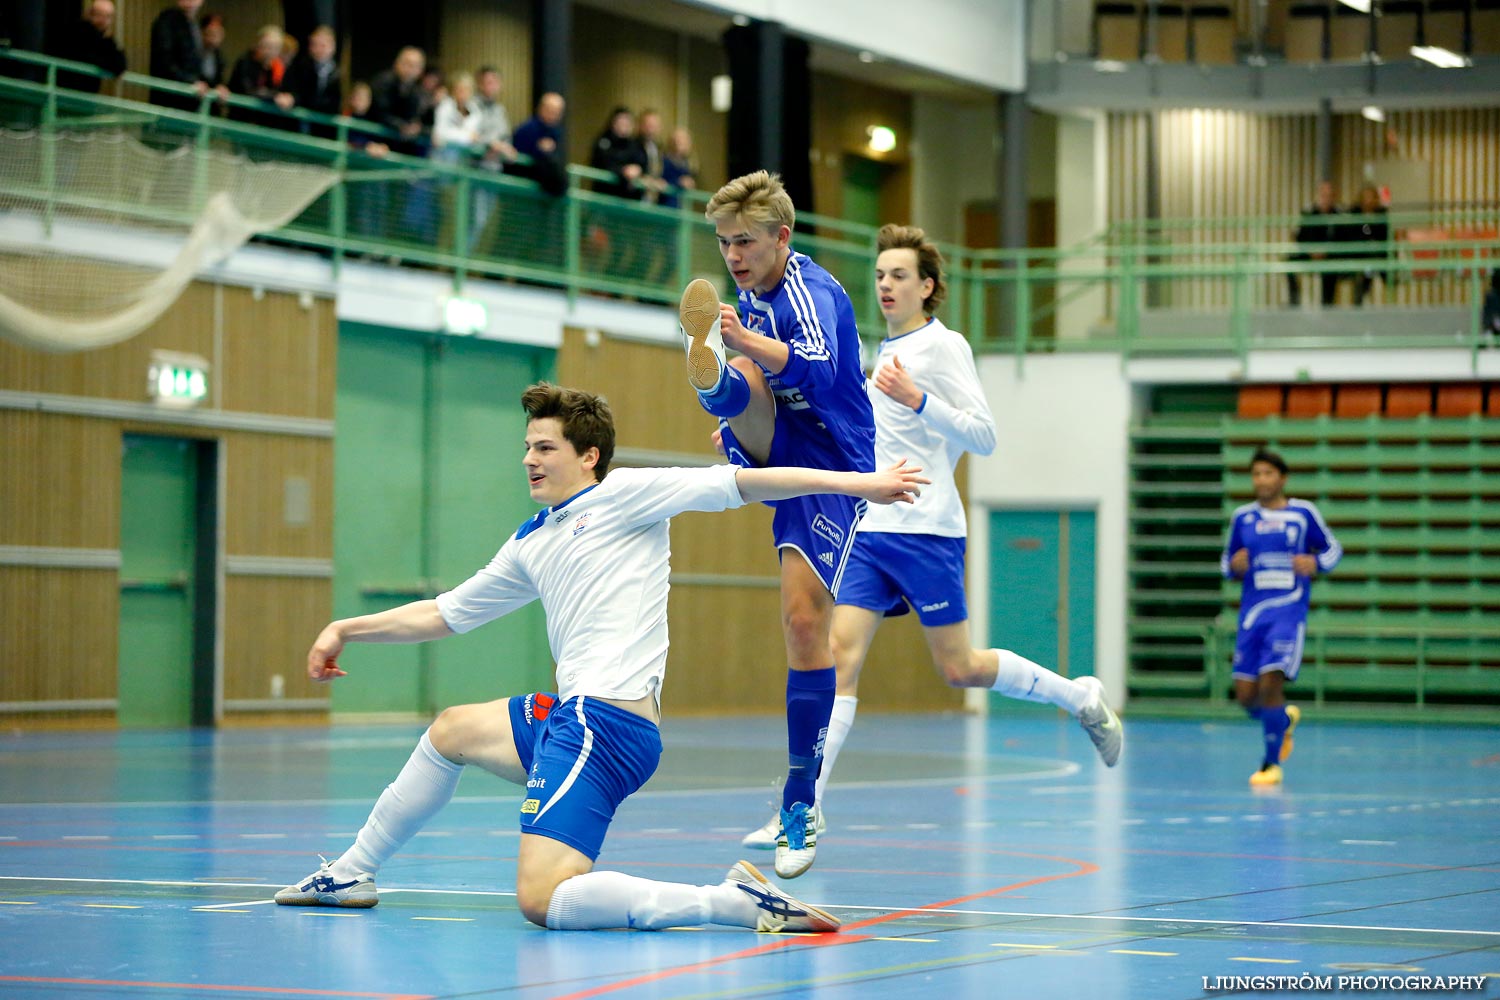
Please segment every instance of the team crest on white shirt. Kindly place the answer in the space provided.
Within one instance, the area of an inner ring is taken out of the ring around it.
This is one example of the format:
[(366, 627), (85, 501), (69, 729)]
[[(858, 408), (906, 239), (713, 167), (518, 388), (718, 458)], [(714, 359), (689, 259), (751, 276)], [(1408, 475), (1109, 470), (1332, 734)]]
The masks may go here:
[(589, 523), (591, 515), (588, 513), (583, 513), (575, 522), (572, 529), (572, 535), (575, 537), (585, 530)]

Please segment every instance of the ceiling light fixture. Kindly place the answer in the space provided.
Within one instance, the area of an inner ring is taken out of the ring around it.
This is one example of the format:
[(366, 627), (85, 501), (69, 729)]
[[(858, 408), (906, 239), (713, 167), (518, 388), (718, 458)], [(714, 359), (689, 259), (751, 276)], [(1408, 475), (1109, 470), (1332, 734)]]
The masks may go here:
[(1459, 54), (1445, 48), (1437, 46), (1411, 46), (1410, 54), (1441, 68), (1462, 68), (1472, 65), (1469, 59)]

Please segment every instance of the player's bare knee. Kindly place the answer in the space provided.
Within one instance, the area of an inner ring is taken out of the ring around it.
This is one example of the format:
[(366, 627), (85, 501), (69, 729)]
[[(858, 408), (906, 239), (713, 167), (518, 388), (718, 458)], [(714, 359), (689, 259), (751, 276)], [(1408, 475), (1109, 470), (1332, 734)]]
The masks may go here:
[(462, 761), (474, 718), (480, 707), (476, 705), (461, 705), (444, 709), (429, 727), (429, 739), (439, 754), (452, 761), (458, 762)]
[(516, 895), (518, 907), (527, 920), (541, 927), (547, 927), (547, 915), (552, 897), (562, 880), (554, 873), (531, 874), (523, 871), (517, 874)]
[(790, 649), (812, 651), (828, 647), (827, 617), (811, 606), (794, 606), (783, 610), (782, 620), (784, 635)]

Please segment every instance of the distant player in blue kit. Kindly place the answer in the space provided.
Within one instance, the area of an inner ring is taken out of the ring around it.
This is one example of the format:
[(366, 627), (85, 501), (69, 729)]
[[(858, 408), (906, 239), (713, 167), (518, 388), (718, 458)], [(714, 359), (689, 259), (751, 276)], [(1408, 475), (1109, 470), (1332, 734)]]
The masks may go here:
[(1220, 565), (1225, 577), (1244, 580), (1233, 669), (1236, 697), (1252, 718), (1262, 721), (1265, 748), (1262, 765), (1249, 779), (1252, 786), (1274, 786), (1283, 783), (1282, 763), (1292, 754), (1294, 731), (1302, 715), (1297, 706), (1285, 704), (1284, 685), (1296, 679), (1302, 656), (1312, 577), (1334, 570), (1343, 551), (1313, 502), (1284, 496), (1288, 465), (1279, 454), (1262, 448), (1253, 455), (1249, 468), (1256, 500), (1235, 510)]
[(927, 481), (908, 468), (859, 473), (796, 468), (609, 469), (616, 439), (612, 415), (604, 399), (540, 382), (521, 396), (528, 417), (523, 464), (532, 498), (544, 507), (514, 532), (486, 566), (449, 592), (382, 612), (333, 622), (324, 628), (307, 655), (308, 675), (320, 683), (346, 676), (338, 661), (350, 642), (415, 643), (464, 633), (539, 599), (545, 611), (558, 690), (445, 709), (425, 733), (404, 767), (379, 798), (351, 847), (304, 879), (274, 894), (279, 905), (369, 908), (379, 902), (374, 878), (381, 866), (451, 799), (467, 764), (527, 788), (520, 808), (516, 901), (527, 919), (549, 929), (658, 929), (709, 923), (771, 931), (835, 931), (839, 920), (790, 896), (740, 861), (719, 884), (695, 886), (593, 870), (608, 827), (620, 803), (651, 778), (663, 751), (658, 725), (668, 643), (667, 618), (670, 566), (669, 517), (687, 511), (717, 511), (819, 491), (845, 491), (875, 503), (911, 502)]
[[(875, 423), (866, 388), (852, 301), (837, 280), (790, 244), (795, 217), (793, 202), (775, 175), (760, 171), (732, 180), (714, 194), (705, 213), (715, 225), (720, 252), (738, 291), (738, 308), (720, 303), (714, 285), (700, 278), (685, 289), (680, 310), (690, 380), (705, 410), (720, 418), (717, 437), (730, 462), (744, 467), (785, 466), (863, 472), (874, 469)], [(838, 682), (829, 638), (834, 601), (865, 503), (843, 495), (787, 499), (774, 505), (773, 538), (779, 554), (782, 622), (788, 668), (786, 692), (789, 766), (780, 814), (774, 869), (785, 879), (802, 875), (814, 862), (818, 821), (814, 793)], [(725, 347), (742, 355), (726, 364)]]

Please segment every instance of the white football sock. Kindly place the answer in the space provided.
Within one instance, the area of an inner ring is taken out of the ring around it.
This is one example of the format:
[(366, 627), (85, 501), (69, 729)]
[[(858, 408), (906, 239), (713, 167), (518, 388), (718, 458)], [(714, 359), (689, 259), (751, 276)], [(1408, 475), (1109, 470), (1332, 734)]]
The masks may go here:
[(596, 871), (568, 878), (555, 888), (545, 919), (549, 930), (587, 930), (621, 928), (652, 930), (712, 923), (755, 928), (758, 914), (754, 899), (729, 883), (700, 886), (650, 880), (611, 871)]
[(999, 659), (996, 681), (990, 689), (1011, 698), (1055, 705), (1076, 716), (1087, 705), (1091, 694), (1087, 687), (1054, 672), (1009, 650), (995, 649)]
[(816, 782), (815, 800), (818, 805), (822, 804), (826, 787), (832, 772), (834, 764), (851, 728), (856, 714), (858, 699), (854, 696), (835, 696), (827, 734), (825, 740), (820, 773)]
[(335, 878), (346, 880), (360, 873), (373, 874), (434, 815), (451, 800), (464, 767), (446, 759), (433, 746), (428, 733), (424, 734), (399, 774), (383, 791), (352, 846), (330, 867)]

